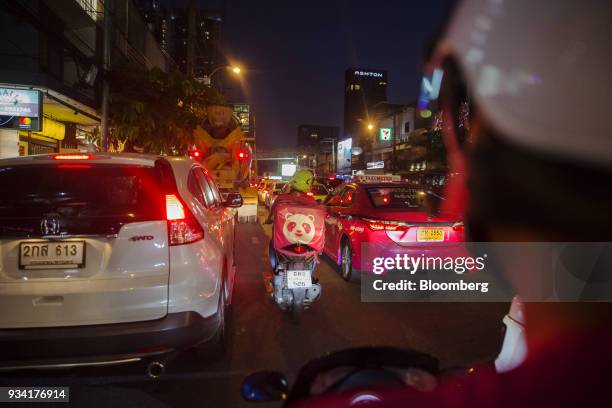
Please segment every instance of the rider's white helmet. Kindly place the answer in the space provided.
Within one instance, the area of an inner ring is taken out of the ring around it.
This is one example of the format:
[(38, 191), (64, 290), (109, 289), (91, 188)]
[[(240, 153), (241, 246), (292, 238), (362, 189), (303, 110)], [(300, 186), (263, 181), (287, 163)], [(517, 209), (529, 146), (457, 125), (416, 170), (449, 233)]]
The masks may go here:
[(440, 62), (452, 56), (458, 64), (470, 89), (472, 100), (489, 125), (511, 141), (529, 148), (593, 163), (612, 165), (612, 1), (556, 0), (466, 0), (459, 4), (444, 35), (435, 50), (434, 61)]

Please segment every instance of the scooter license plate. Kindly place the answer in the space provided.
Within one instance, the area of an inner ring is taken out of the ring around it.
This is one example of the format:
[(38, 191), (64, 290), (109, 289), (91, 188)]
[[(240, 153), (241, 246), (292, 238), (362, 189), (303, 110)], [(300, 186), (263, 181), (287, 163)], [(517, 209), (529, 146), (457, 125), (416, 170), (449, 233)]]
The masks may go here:
[(311, 271), (309, 270), (287, 270), (287, 285), (288, 289), (306, 288), (310, 288), (312, 286)]

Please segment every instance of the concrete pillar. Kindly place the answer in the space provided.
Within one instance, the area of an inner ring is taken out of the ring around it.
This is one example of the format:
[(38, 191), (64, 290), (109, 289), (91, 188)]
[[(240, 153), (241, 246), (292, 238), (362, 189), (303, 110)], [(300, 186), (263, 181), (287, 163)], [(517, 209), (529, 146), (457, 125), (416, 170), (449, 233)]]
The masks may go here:
[(8, 158), (15, 157), (19, 156), (19, 131), (12, 129), (0, 129), (0, 159), (4, 158)]

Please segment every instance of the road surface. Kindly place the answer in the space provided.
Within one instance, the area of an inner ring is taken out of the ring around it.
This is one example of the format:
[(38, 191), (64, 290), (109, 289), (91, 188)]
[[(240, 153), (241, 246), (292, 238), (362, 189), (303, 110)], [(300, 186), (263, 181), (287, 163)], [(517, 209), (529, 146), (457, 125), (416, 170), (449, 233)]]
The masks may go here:
[[(237, 407), (251, 405), (240, 398), (240, 384), (246, 374), (257, 369), (270, 369), (284, 371), (292, 382), (298, 370), (307, 360), (338, 349), (367, 345), (387, 345), (413, 348), (438, 356), (443, 366), (464, 365), (489, 361), (497, 354), (502, 341), (501, 320), (509, 304), (465, 303), (388, 303), (384, 304), (360, 303), (360, 284), (344, 282), (327, 259), (317, 268), (322, 287), (322, 298), (306, 311), (299, 326), (294, 324), (287, 313), (282, 313), (265, 294), (261, 273), (270, 267), (266, 256), (271, 227), (260, 224), (239, 224), (237, 246), (237, 273), (229, 350), (222, 358), (205, 363), (198, 362), (190, 352), (181, 356), (171, 364), (163, 377), (155, 383), (145, 378), (143, 365), (74, 370), (61, 372), (26, 372), (1, 374), (0, 385), (63, 385), (71, 387), (71, 406), (102, 407), (173, 407)], [(265, 215), (263, 208), (260, 212), (260, 221)], [(257, 406), (280, 406), (275, 403)]]

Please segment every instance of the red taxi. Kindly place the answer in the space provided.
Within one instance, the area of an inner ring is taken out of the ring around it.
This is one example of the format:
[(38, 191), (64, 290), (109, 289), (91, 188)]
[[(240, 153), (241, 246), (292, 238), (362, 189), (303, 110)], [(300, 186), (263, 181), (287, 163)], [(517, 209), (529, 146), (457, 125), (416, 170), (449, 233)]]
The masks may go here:
[(441, 243), (463, 242), (464, 238), (463, 223), (437, 216), (429, 216), (426, 208), (427, 196), (434, 193), (402, 181), (399, 176), (359, 176), (352, 182), (346, 183), (336, 188), (326, 201), (327, 213), (325, 229), (326, 237), (324, 251), (340, 268), (341, 276), (348, 281), (358, 278), (361, 261), (362, 243), (378, 243), (383, 248), (401, 247), (402, 253), (414, 249), (415, 257), (424, 252), (430, 253), (439, 249)]

